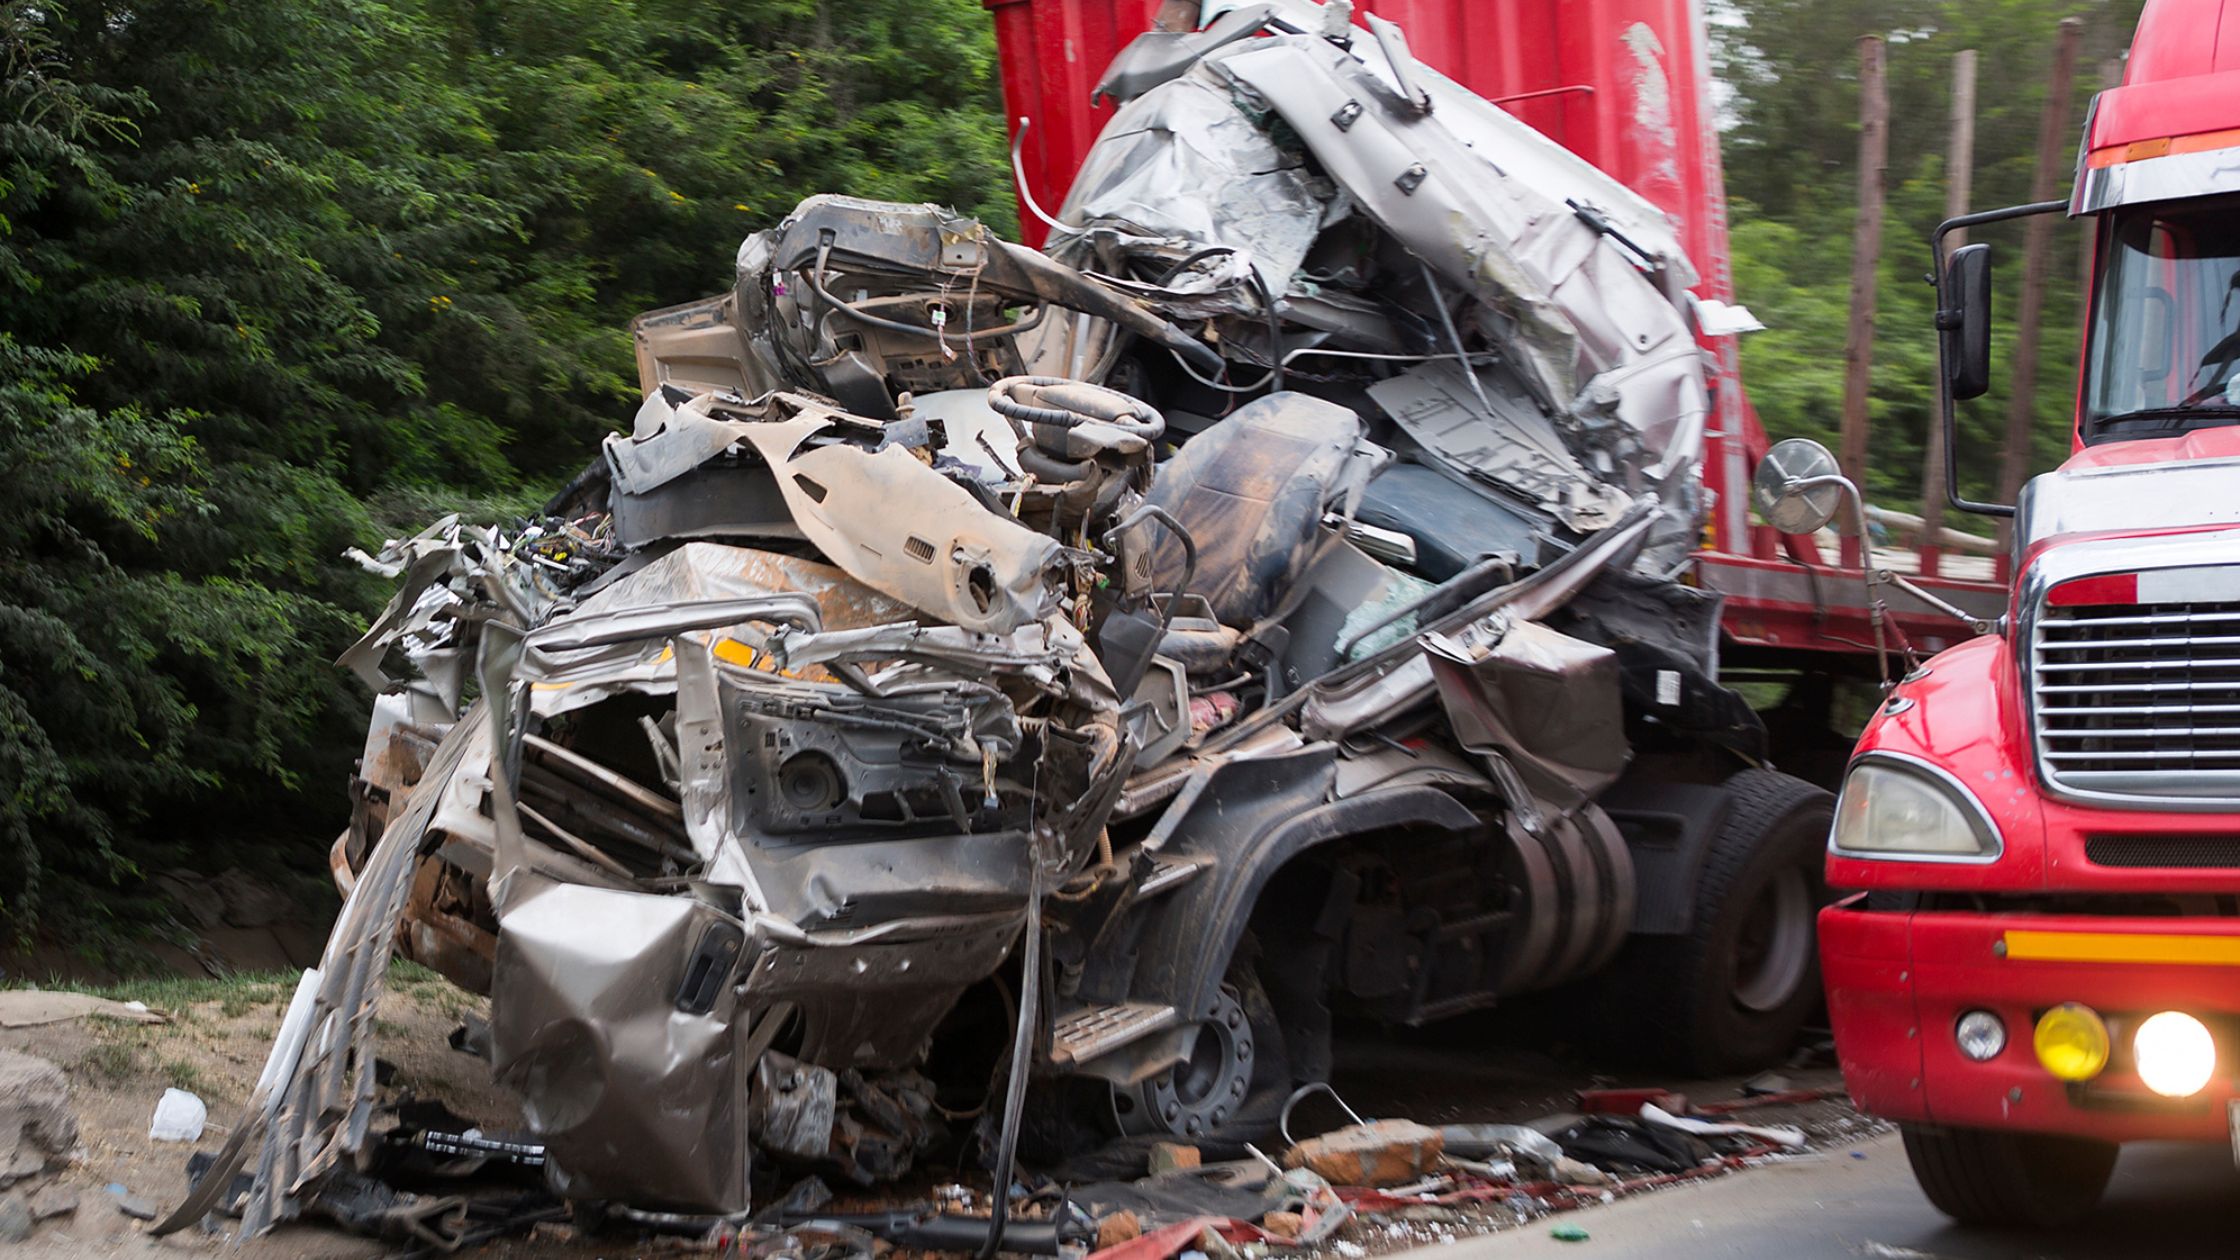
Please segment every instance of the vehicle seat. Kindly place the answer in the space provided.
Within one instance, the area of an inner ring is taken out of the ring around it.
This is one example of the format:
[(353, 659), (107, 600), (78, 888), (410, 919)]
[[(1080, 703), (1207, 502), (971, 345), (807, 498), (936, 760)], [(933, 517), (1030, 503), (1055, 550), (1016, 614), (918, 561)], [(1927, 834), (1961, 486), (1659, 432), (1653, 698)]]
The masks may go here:
[[(1253, 401), (1185, 443), (1178, 454), (1158, 467), (1147, 500), (1171, 513), (1190, 532), (1197, 549), (1196, 568), (1186, 593), (1202, 595), (1221, 624), (1247, 630), (1277, 607), (1310, 559), (1323, 515), (1367, 470), (1358, 454), (1365, 428), (1354, 410), (1303, 394), (1282, 391)], [(1175, 592), (1184, 576), (1184, 548), (1166, 532), (1154, 529), (1158, 539), (1151, 556), (1154, 588)]]

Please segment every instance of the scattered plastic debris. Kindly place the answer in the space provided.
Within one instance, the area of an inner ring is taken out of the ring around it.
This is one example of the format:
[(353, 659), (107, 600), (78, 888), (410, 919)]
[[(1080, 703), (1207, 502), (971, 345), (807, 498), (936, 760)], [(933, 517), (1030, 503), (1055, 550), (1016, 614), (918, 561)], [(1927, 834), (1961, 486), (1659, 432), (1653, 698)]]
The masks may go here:
[(207, 1120), (207, 1107), (199, 1097), (190, 1092), (174, 1088), (167, 1088), (157, 1102), (150, 1124), (149, 1135), (152, 1140), (171, 1142), (195, 1142), (201, 1139)]

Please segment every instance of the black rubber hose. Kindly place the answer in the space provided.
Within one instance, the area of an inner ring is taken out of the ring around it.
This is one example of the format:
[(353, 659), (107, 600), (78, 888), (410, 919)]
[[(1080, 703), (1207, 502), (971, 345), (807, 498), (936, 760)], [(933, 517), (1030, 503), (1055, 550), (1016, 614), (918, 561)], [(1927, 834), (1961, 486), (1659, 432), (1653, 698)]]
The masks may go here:
[(1032, 1052), (1036, 1037), (1041, 989), (1041, 909), (1043, 877), (1041, 856), (1030, 841), (1030, 886), (1022, 950), (1022, 969), (1018, 1015), (994, 1170), (993, 1202), (985, 1240), (977, 1254), (977, 1260), (990, 1260), (1001, 1249), (1008, 1223), (1009, 1192)]
[[(1280, 334), (1280, 320), (1272, 295), (1256, 269), (1248, 267), (1247, 274), (1262, 305), (1270, 338), (1271, 384), (1275, 391), (1285, 390), (1285, 372)], [(1197, 263), (1212, 257), (1235, 254), (1233, 247), (1214, 246), (1197, 251), (1173, 265), (1153, 283), (1162, 289), (1181, 273)]]
[(1212, 246), (1198, 251), (1186, 257), (1163, 272), (1153, 283), (1155, 287), (1163, 288), (1181, 273), (1197, 263), (1213, 257), (1232, 255), (1236, 252), (1233, 248), (1224, 246)]
[(1274, 391), (1279, 392), (1286, 390), (1284, 354), (1281, 338), (1281, 321), (1272, 295), (1257, 271), (1248, 269), (1255, 289), (1263, 307), (1270, 339), (1271, 384)]

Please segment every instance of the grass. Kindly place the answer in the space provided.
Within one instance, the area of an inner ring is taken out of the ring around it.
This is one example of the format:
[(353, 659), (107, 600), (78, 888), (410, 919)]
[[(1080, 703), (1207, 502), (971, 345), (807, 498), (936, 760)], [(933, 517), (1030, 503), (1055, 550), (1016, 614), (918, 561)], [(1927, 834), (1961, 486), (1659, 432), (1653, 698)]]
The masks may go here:
[(38, 982), (11, 980), (0, 983), (4, 988), (37, 988), (52, 991), (83, 992), (123, 1002), (139, 1001), (156, 1010), (175, 1013), (201, 1003), (216, 1001), (227, 1016), (239, 1015), (259, 1006), (285, 1002), (297, 982), (294, 973), (238, 973), (227, 977), (154, 977), (125, 980), (106, 985), (93, 985), (63, 981)]
[(394, 958), (387, 971), (390, 986), (402, 990), (422, 989), (431, 986), (445, 986), (450, 984), (441, 974), (408, 959)]
[(92, 1041), (79, 1056), (75, 1067), (81, 1076), (115, 1085), (147, 1074), (189, 1092), (206, 1093), (216, 1087), (201, 1066), (176, 1054), (159, 1054), (159, 1047), (184, 1034), (198, 1006), (215, 1003), (221, 1016), (231, 1018), (284, 1004), (296, 983), (293, 974), (250, 973), (221, 977), (148, 977), (99, 986), (63, 981), (38, 984), (12, 979), (0, 986), (86, 993), (120, 1002), (139, 1002), (174, 1019), (170, 1024), (148, 1024), (96, 1014), (82, 1019)]
[(195, 1064), (179, 1059), (168, 1059), (161, 1064), (161, 1075), (168, 1085), (192, 1093), (207, 1093), (210, 1087), (201, 1069)]
[(113, 1083), (124, 1081), (136, 1074), (138, 1067), (138, 1047), (129, 1041), (97, 1035), (96, 1041), (81, 1055), (78, 1066), (83, 1074)]

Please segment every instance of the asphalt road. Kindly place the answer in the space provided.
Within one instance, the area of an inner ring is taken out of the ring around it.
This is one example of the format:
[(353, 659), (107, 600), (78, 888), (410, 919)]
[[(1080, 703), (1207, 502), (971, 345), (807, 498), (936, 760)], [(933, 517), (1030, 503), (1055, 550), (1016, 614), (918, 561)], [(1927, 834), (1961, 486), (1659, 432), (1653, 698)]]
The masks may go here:
[[(2104, 1203), (2084, 1222), (2053, 1234), (2018, 1234), (1961, 1229), (1935, 1211), (1916, 1188), (1895, 1134), (1844, 1149), (1556, 1217), (1529, 1227), (1411, 1253), (1410, 1260), (1498, 1260), (1551, 1255), (1577, 1260), (1635, 1257), (1682, 1260), (1814, 1260), (1822, 1256), (1882, 1260), (2100, 1260), (2182, 1260), (2240, 1255), (2240, 1178), (2225, 1147), (2164, 1143), (2138, 1144), (2123, 1151)], [(1549, 1234), (1556, 1223), (1577, 1224), (1590, 1234), (1585, 1241), (1561, 1242)]]

